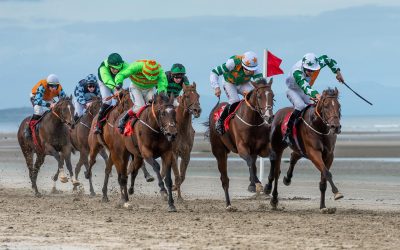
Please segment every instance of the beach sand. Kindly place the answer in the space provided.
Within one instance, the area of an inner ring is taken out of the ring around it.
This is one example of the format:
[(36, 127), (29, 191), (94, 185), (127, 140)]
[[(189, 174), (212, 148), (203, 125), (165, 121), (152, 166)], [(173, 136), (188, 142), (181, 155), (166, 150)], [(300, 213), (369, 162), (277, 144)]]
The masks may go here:
[[(247, 249), (251, 248), (272, 249), (344, 249), (348, 248), (365, 249), (398, 249), (400, 239), (400, 133), (343, 133), (338, 139), (335, 159), (332, 169), (334, 181), (345, 197), (338, 201), (334, 201), (328, 184), (326, 206), (337, 208), (336, 214), (321, 214), (319, 210), (319, 173), (309, 161), (301, 160), (296, 167), (291, 186), (285, 186), (281, 181), (287, 170), (289, 164), (283, 161), (281, 179), (279, 183), (279, 210), (273, 211), (269, 203), (269, 197), (263, 196), (256, 197), (247, 191), (249, 171), (243, 161), (233, 160), (229, 162), (230, 192), (232, 203), (239, 211), (231, 213), (226, 212), (224, 197), (215, 160), (210, 152), (209, 144), (201, 134), (197, 136), (186, 181), (182, 187), (184, 202), (176, 203), (178, 213), (167, 213), (167, 203), (161, 199), (156, 182), (146, 183), (141, 172), (138, 176), (134, 195), (130, 196), (133, 209), (118, 208), (119, 190), (115, 169), (109, 185), (110, 203), (101, 203), (101, 190), (104, 174), (104, 162), (99, 158), (95, 166), (93, 179), (97, 196), (93, 198), (88, 197), (88, 183), (81, 171), (80, 178), (83, 193), (72, 193), (72, 184), (56, 183), (61, 194), (50, 194), (53, 183), (50, 178), (56, 172), (56, 161), (48, 156), (38, 176), (38, 187), (44, 196), (36, 199), (32, 193), (27, 169), (14, 134), (0, 134), (0, 249), (130, 249), (134, 248), (155, 249)], [(76, 154), (72, 159), (75, 164), (78, 158)], [(266, 171), (269, 172), (269, 164), (266, 160)], [(237, 155), (231, 154), (232, 159), (237, 159)], [(283, 157), (289, 157), (289, 149)]]

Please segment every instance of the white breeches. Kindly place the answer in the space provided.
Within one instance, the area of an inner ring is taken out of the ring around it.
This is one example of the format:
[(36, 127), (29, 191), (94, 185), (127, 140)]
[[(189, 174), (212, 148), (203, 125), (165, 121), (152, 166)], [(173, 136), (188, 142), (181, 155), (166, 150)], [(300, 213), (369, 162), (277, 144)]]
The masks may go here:
[(244, 95), (244, 94), (249, 92), (254, 89), (253, 85), (250, 82), (238, 85), (235, 85), (231, 83), (224, 81), (223, 85), (224, 87), (225, 92), (228, 98), (228, 103), (231, 104), (240, 101), (239, 95), (238, 94)]
[(129, 88), (130, 96), (133, 103), (134, 104), (132, 108), (133, 112), (137, 113), (140, 109), (142, 107), (151, 100), (153, 99), (154, 94), (156, 90), (155, 88), (145, 89), (143, 89), (135, 85), (131, 84), (131, 86)]
[(310, 102), (310, 97), (304, 93), (301, 89), (297, 88), (296, 89), (290, 88), (288, 88), (288, 89), (286, 92), (288, 98), (290, 102), (294, 105), (295, 109), (300, 111), (304, 109)]

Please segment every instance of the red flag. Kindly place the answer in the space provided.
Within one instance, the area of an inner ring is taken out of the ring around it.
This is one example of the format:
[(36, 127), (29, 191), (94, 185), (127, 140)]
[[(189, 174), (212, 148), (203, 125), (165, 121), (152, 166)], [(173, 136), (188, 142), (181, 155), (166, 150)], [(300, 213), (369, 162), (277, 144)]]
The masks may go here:
[(267, 71), (267, 77), (270, 77), (276, 75), (282, 74), (284, 73), (282, 69), (281, 70), (280, 65), (282, 61), (283, 60), (279, 58), (274, 55), (269, 51), (267, 51), (267, 65), (266, 63)]

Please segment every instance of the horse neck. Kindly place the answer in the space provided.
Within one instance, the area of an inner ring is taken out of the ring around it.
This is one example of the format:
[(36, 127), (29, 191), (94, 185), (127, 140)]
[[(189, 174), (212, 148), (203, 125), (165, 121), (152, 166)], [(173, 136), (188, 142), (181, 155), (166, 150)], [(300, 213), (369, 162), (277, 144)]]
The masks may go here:
[(329, 129), (319, 116), (316, 113), (317, 106), (312, 106), (314, 107), (310, 108), (307, 110), (308, 114), (307, 123), (308, 123), (315, 129), (323, 133), (327, 132), (327, 129)]
[[(252, 123), (259, 123), (263, 121), (263, 119), (258, 112), (254, 111), (253, 109), (249, 107), (245, 99), (244, 103), (242, 103), (240, 109), (239, 107), (238, 114), (246, 121)], [(256, 105), (253, 104), (255, 96), (251, 95), (248, 101), (249, 104), (252, 105), (252, 106), (254, 109)]]
[(183, 104), (182, 104), (178, 106), (176, 112), (176, 120), (180, 130), (187, 130), (191, 127), (192, 115), (187, 108), (185, 108)]
[[(43, 118), (43, 122), (48, 123), (50, 125), (46, 131), (59, 131), (59, 128), (63, 126), (64, 125), (60, 118), (56, 116), (53, 112), (52, 110), (49, 115), (47, 115)], [(46, 121), (48, 122), (45, 122)]]

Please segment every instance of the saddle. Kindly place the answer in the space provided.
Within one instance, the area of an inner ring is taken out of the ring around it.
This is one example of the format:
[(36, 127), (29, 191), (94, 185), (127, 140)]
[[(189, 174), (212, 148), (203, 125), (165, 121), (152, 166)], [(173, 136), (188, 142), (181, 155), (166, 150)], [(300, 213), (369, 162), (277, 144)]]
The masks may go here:
[[(130, 136), (134, 134), (135, 133), (134, 128), (132, 125), (132, 122), (133, 118), (130, 118), (127, 122), (124, 129), (124, 136)], [(140, 116), (143, 111), (151, 105), (149, 104), (148, 104), (144, 106), (140, 108), (140, 109), (136, 114), (137, 118), (139, 119)]]
[[(225, 118), (224, 123), (224, 129), (226, 133), (229, 129), (230, 127), (230, 122), (235, 116), (237, 111), (240, 107), (244, 101), (245, 100), (241, 100), (241, 101), (237, 103), (233, 110), (229, 112), (228, 116)], [(224, 104), (214, 112), (214, 122), (215, 122), (220, 118), (223, 111), (228, 104)], [(232, 105), (235, 105), (236, 104), (234, 104), (231, 105), (230, 109), (232, 108)]]
[[(296, 147), (297, 150), (299, 150), (303, 157), (307, 158), (306, 154), (305, 153), (305, 149), (304, 144), (299, 132), (299, 127), (306, 111), (312, 106), (314, 106), (311, 104), (304, 108), (294, 122), (293, 129), (292, 127), (292, 132), (289, 136), (289, 140), (291, 141), (292, 145)], [(281, 131), (282, 135), (285, 135), (288, 128), (287, 126), (288, 124), (289, 119), (293, 112), (288, 112), (284, 118), (283, 122), (281, 126)]]
[(48, 110), (44, 112), (42, 116), (38, 119), (34, 125), (33, 129), (31, 129), (30, 124), (31, 119), (30, 119), (26, 122), (26, 126), (31, 130), (32, 140), (34, 144), (40, 148), (42, 148), (38, 137), (40, 126), (41, 128), (41, 122), (45, 116), (49, 113), (50, 113), (50, 110)]

